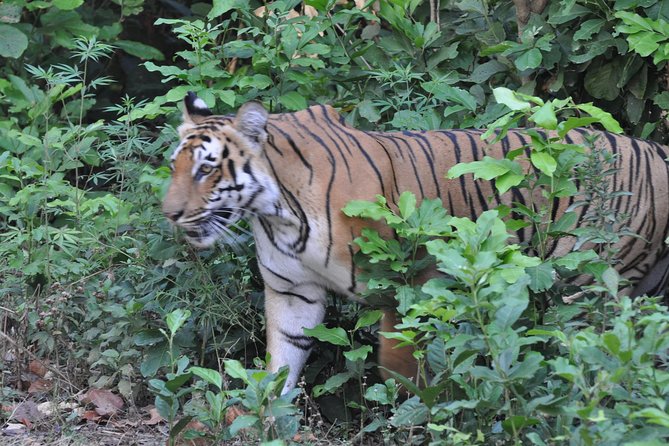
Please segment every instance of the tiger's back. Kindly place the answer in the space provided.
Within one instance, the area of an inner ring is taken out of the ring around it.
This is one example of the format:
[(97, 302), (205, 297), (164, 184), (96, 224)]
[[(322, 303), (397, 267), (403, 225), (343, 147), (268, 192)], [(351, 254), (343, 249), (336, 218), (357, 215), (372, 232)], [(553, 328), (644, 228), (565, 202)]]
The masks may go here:
[[(293, 388), (314, 342), (302, 332), (303, 327), (311, 328), (323, 321), (328, 289), (354, 299), (364, 285), (357, 282), (353, 240), (364, 226), (372, 226), (390, 238), (389, 230), (379, 224), (348, 218), (340, 211), (350, 200), (371, 200), (381, 194), (393, 205), (403, 191), (411, 191), (419, 198), (440, 198), (451, 215), (475, 218), (486, 209), (531, 198), (518, 190), (499, 196), (490, 182), (474, 181), (470, 176), (448, 181), (444, 174), (457, 163), (478, 160), (487, 155), (497, 158), (530, 142), (521, 132), (511, 131), (503, 141), (489, 146), (480, 141), (480, 131), (464, 130), (383, 133), (358, 131), (345, 125), (340, 115), (331, 107), (317, 106), (298, 112), (268, 116), (260, 104), (250, 103), (242, 107), (235, 118), (214, 116), (198, 98), (189, 96), (180, 132), (182, 140), (172, 157), (173, 179), (163, 204), (164, 214), (184, 229), (191, 243), (207, 246), (242, 218), (249, 220), (255, 237), (258, 262), (265, 284), (267, 339), (271, 371), (288, 364), (291, 370), (284, 391)], [(624, 238), (619, 244), (619, 271), (627, 278), (640, 281), (643, 291), (664, 287), (667, 267), (664, 245), (669, 223), (669, 173), (665, 161), (667, 148), (657, 144), (601, 132), (599, 142), (619, 156), (615, 164), (619, 170), (609, 178), (611, 190), (628, 190), (633, 195), (616, 197), (616, 208), (633, 216), (628, 226), (644, 238)], [(410, 351), (392, 349), (393, 343), (382, 339), (380, 363), (409, 376), (416, 376)], [(574, 240), (565, 238), (552, 248), (551, 255), (564, 254), (573, 248)], [(554, 220), (574, 202), (572, 197), (556, 204)], [(582, 142), (585, 130), (569, 132), (568, 140)], [(531, 237), (530, 228), (517, 233), (521, 242)], [(392, 314), (382, 324), (384, 330), (392, 329)]]
[[(350, 244), (361, 228), (371, 223), (345, 217), (340, 211), (350, 200), (374, 200), (376, 195), (382, 195), (391, 203), (396, 203), (402, 191), (411, 191), (419, 198), (440, 198), (451, 215), (475, 219), (484, 211), (502, 204), (510, 205), (513, 201), (529, 205), (527, 192), (512, 190), (500, 197), (492, 182), (474, 180), (471, 175), (450, 180), (445, 177), (446, 172), (457, 163), (480, 160), (485, 155), (500, 159), (512, 150), (530, 144), (529, 137), (520, 130), (510, 130), (506, 138), (495, 144), (484, 144), (479, 130), (451, 130), (420, 132), (364, 132), (348, 127), (334, 109), (326, 106), (316, 106), (300, 112), (270, 117), (269, 124), (268, 158), (276, 167), (278, 181), (301, 198), (302, 205), (311, 212), (313, 221), (319, 221), (316, 244), (325, 248), (322, 263), (325, 267), (335, 259), (352, 269)], [(634, 282), (641, 280), (666, 252), (663, 243), (669, 232), (669, 170), (666, 162), (667, 148), (657, 143), (604, 132), (577, 129), (567, 134), (568, 143), (582, 143), (588, 134), (599, 134), (597, 145), (617, 155), (614, 173), (608, 177), (610, 191), (625, 191), (631, 194), (617, 196), (612, 207), (632, 216), (628, 223), (629, 229), (642, 237), (624, 237), (617, 247), (621, 274)], [(575, 242), (574, 238), (562, 238), (547, 255), (563, 255), (571, 250)], [(554, 221), (575, 203), (575, 196), (556, 202), (553, 217)], [(528, 241), (532, 234), (532, 228), (524, 228), (517, 233), (519, 243)], [(580, 218), (589, 208), (584, 206), (575, 210)], [(351, 277), (348, 290), (353, 291), (357, 285)]]

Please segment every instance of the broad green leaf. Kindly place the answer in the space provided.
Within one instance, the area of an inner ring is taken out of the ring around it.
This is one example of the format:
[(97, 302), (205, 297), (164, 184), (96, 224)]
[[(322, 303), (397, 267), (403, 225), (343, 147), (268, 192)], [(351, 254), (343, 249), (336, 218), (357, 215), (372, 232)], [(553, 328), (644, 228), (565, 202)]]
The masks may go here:
[(529, 119), (534, 122), (539, 126), (546, 129), (551, 130), (555, 130), (557, 127), (557, 117), (556, 117), (552, 102), (547, 102), (537, 110)]
[(144, 60), (155, 60), (162, 61), (166, 58), (161, 51), (153, 47), (140, 42), (125, 40), (117, 40), (113, 44), (129, 54)]
[(622, 133), (623, 131), (619, 124), (613, 117), (610, 113), (606, 112), (598, 107), (595, 106), (590, 103), (584, 104), (578, 104), (577, 108), (587, 113), (594, 118), (598, 119), (598, 120), (604, 127), (607, 130), (614, 133)]
[(536, 48), (533, 48), (528, 51), (520, 55), (514, 62), (517, 68), (521, 71), (537, 68), (541, 65), (542, 57), (540, 50)]
[(0, 57), (17, 58), (21, 56), (28, 46), (28, 38), (22, 31), (10, 25), (0, 23)]
[(553, 262), (557, 266), (565, 267), (570, 270), (576, 270), (581, 263), (590, 261), (600, 258), (592, 249), (584, 251), (579, 251), (571, 252), (558, 259)]
[(460, 88), (450, 86), (444, 83), (440, 83), (431, 81), (421, 84), (425, 90), (433, 94), (438, 100), (453, 102), (463, 106), (470, 111), (475, 111), (477, 107), (476, 98), (469, 92)]
[(339, 327), (331, 328), (327, 328), (322, 323), (313, 328), (304, 328), (303, 331), (305, 335), (313, 337), (323, 342), (326, 342), (335, 345), (351, 347), (350, 341), (346, 332), (343, 328)]
[(632, 418), (636, 418), (640, 417), (645, 418), (647, 422), (669, 428), (669, 414), (665, 411), (656, 408), (650, 407), (635, 412), (631, 414)]
[(346, 372), (339, 373), (328, 378), (324, 384), (315, 386), (313, 390), (313, 393), (316, 398), (326, 393), (331, 393), (339, 388), (353, 377), (353, 373), (348, 371)]
[(53, 5), (62, 10), (71, 10), (75, 9), (84, 3), (84, 0), (53, 0)]
[(505, 419), (502, 423), (502, 426), (507, 433), (511, 435), (515, 435), (523, 429), (523, 428), (536, 425), (540, 423), (540, 419), (518, 415), (515, 415)]
[(659, 49), (659, 43), (668, 38), (653, 31), (644, 31), (631, 35), (627, 35), (627, 40), (630, 46), (630, 49), (636, 52), (643, 57), (649, 56)]
[(547, 361), (553, 368), (555, 373), (571, 382), (574, 382), (580, 374), (579, 369), (572, 365), (567, 358), (559, 357)]
[(475, 67), (470, 76), (470, 80), (475, 83), (480, 84), (486, 81), (494, 75), (501, 72), (505, 72), (509, 70), (508, 66), (503, 64), (495, 59), (489, 61)]
[[(377, 383), (370, 387), (369, 387), (365, 393), (365, 399), (369, 401), (373, 401), (382, 404), (389, 404), (393, 402), (391, 398), (392, 391), (389, 393), (389, 387), (385, 384)], [(391, 384), (389, 385), (394, 385), (392, 380), (388, 380)]]
[(596, 67), (591, 67), (587, 70), (584, 81), (584, 85), (587, 91), (595, 98), (604, 99), (611, 101), (617, 98), (620, 92), (618, 85), (622, 74), (620, 63), (616, 59), (612, 62)]
[(555, 273), (550, 262), (545, 262), (540, 265), (526, 268), (526, 271), (530, 278), (530, 289), (535, 292), (545, 291), (551, 287), (555, 279)]
[(597, 18), (588, 20), (582, 23), (578, 31), (575, 32), (573, 38), (575, 41), (582, 40), (589, 40), (592, 36), (594, 34), (598, 33), (602, 27), (606, 22), (604, 19)]
[(249, 384), (250, 382), (247, 372), (243, 365), (239, 361), (235, 360), (224, 360), (224, 366), (226, 374), (233, 378), (242, 380), (244, 383)]
[(527, 110), (531, 109), (531, 105), (528, 101), (521, 100), (515, 92), (505, 87), (498, 87), (493, 90), (493, 93), (496, 101), (501, 104), (505, 105), (512, 110), (518, 111)]
[(473, 173), (475, 179), (481, 178), (486, 180), (490, 180), (500, 176), (508, 172), (516, 169), (514, 162), (509, 160), (499, 160), (488, 156), (484, 156), (483, 160), (457, 164), (450, 169), (447, 174), (447, 178), (452, 179), (457, 178), (465, 174)]
[(173, 335), (179, 330), (190, 316), (191, 312), (189, 310), (177, 309), (167, 315), (166, 319), (166, 323), (170, 331)]
[(360, 115), (362, 117), (373, 123), (377, 122), (382, 118), (377, 108), (371, 100), (366, 99), (358, 103), (356, 109)]
[(617, 297), (620, 279), (618, 272), (614, 268), (610, 267), (603, 272), (602, 276), (602, 280), (605, 286), (609, 292), (613, 297)]
[(366, 345), (353, 350), (347, 351), (343, 353), (345, 357), (349, 360), (354, 362), (360, 360), (365, 360), (372, 351), (372, 346)]
[(530, 157), (530, 159), (534, 167), (535, 167), (548, 176), (552, 177), (557, 167), (557, 161), (548, 153), (544, 151), (540, 152), (532, 151)]
[(215, 386), (219, 389), (222, 389), (222, 377), (220, 373), (216, 370), (198, 367), (192, 367), (188, 370), (190, 372), (206, 381), (206, 382)]
[(256, 415), (244, 414), (236, 417), (232, 423), (229, 428), (229, 434), (233, 436), (243, 429), (247, 429), (256, 425), (260, 423), (260, 419)]
[(292, 91), (283, 95), (279, 96), (278, 101), (287, 109), (293, 111), (301, 110), (307, 108), (307, 101), (302, 95), (295, 91)]
[(427, 421), (429, 410), (427, 406), (420, 401), (418, 396), (414, 396), (403, 402), (395, 411), (394, 415), (390, 420), (390, 424), (396, 427), (420, 425)]
[(143, 346), (152, 345), (160, 342), (165, 341), (165, 337), (158, 330), (152, 329), (154, 330), (144, 330), (137, 333), (134, 337), (134, 341), (135, 345), (139, 346)]
[(496, 178), (495, 182), (495, 186), (499, 193), (503, 194), (513, 187), (518, 186), (526, 177), (523, 175), (511, 172), (508, 172)]
[(176, 376), (171, 379), (165, 383), (165, 388), (167, 388), (170, 392), (175, 393), (187, 382), (192, 378), (192, 373), (184, 373)]
[(249, 10), (249, 0), (213, 0), (211, 9), (207, 15), (207, 19), (211, 20), (220, 16), (233, 9)]
[(622, 19), (625, 24), (629, 26), (633, 26), (635, 29), (629, 29), (623, 32), (636, 32), (642, 30), (653, 31), (652, 20), (644, 18), (637, 14), (627, 11), (618, 11), (614, 14), (616, 18)]
[(404, 219), (408, 219), (416, 210), (416, 198), (414, 194), (410, 192), (403, 192), (400, 197), (398, 203), (398, 207), (400, 214)]
[(382, 310), (368, 310), (363, 313), (358, 319), (355, 326), (355, 331), (361, 328), (368, 327), (374, 324), (379, 321), (383, 314)]

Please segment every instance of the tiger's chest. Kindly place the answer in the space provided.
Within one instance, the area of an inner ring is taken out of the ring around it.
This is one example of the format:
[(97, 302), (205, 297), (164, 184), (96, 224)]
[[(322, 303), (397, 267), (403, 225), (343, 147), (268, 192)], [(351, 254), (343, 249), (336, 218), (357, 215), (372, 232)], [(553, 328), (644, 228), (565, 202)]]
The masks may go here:
[[(341, 257), (336, 255), (335, 242), (330, 242), (327, 234), (322, 234), (317, 224), (307, 230), (298, 226), (257, 221), (253, 225), (257, 256), (266, 285), (277, 290), (288, 290), (305, 286), (314, 286), (334, 291), (349, 298), (355, 298), (356, 288), (353, 268), (350, 256)], [(337, 241), (337, 248), (341, 243), (348, 244), (348, 240)]]

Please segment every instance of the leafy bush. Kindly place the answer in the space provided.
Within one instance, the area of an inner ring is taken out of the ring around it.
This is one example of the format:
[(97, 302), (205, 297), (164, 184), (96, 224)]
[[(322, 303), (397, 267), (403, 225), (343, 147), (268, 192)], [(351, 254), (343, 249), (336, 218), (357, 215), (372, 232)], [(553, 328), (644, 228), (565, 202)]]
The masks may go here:
[[(3, 324), (10, 336), (67, 371), (73, 384), (115, 388), (128, 400), (145, 400), (148, 378), (155, 393), (171, 391), (169, 405), (203, 421), (219, 439), (229, 438), (244, 426), (259, 439), (290, 438), (299, 415), (287, 401), (270, 399), (282, 377), (265, 375), (250, 358), (263, 355), (262, 298), (251, 252), (214, 249), (197, 253), (183, 244), (159, 214), (159, 200), (170, 175), (165, 160), (175, 136), (176, 104), (192, 89), (225, 114), (248, 100), (261, 100), (274, 112), (298, 110), (313, 102), (335, 104), (354, 127), (377, 130), (532, 125), (552, 128), (561, 112), (581, 126), (594, 109), (575, 105), (591, 101), (614, 114), (627, 133), (666, 141), (668, 14), (665, 2), (556, 0), (518, 32), (512, 3), (475, 0), (442, 3), (436, 15), (427, 2), (381, 0), (377, 6), (329, 1), (277, 1), (264, 6), (254, 1), (172, 2), (59, 0), (51, 2), (15, 1), (0, 3), (0, 289)], [(527, 267), (531, 300), (527, 304), (522, 284), (518, 299), (506, 306), (494, 291), (487, 295), (479, 312), (467, 302), (475, 291), (462, 277), (448, 296), (437, 282), (424, 289), (412, 285), (413, 276), (437, 257), (419, 260), (412, 253), (442, 232), (448, 249), (483, 252), (497, 261), (486, 270), (494, 276), (517, 261), (536, 263), (535, 259), (504, 257), (518, 250), (502, 243), (479, 246), (475, 240), (453, 238), (451, 222), (476, 233), (484, 227), (448, 218), (435, 202), (424, 202), (411, 212), (413, 199), (406, 197), (402, 207), (410, 216), (399, 215), (400, 251), (408, 253), (386, 269), (383, 262), (369, 264), (371, 292), (397, 291), (406, 342), (434, 341), (421, 355), (426, 386), (402, 403), (395, 380), (380, 382), (373, 378), (373, 335), (380, 313), (337, 301), (329, 310), (331, 323), (310, 333), (325, 343), (306, 371), (306, 386), (326, 419), (356, 421), (343, 427), (358, 436), (377, 435), (388, 441), (473, 443), (534, 442), (613, 443), (625, 433), (632, 442), (666, 435), (664, 371), (650, 364), (664, 364), (664, 310), (653, 301), (602, 303), (610, 298), (546, 310), (540, 302), (552, 302), (551, 273), (576, 274), (588, 266), (602, 283), (593, 292), (608, 294), (618, 284), (607, 248), (625, 230), (623, 217), (602, 206), (576, 234), (583, 241), (601, 240), (596, 250)], [(582, 181), (597, 185), (612, 161), (603, 153), (584, 160), (563, 157), (573, 151), (534, 133), (537, 146), (529, 160), (539, 171), (530, 178), (510, 161), (496, 185), (538, 187), (548, 177), (559, 179), (547, 195), (575, 192), (567, 186), (574, 164)], [(496, 222), (501, 215), (510, 229), (532, 223), (543, 237), (559, 236), (570, 221), (550, 221), (550, 208), (538, 206), (521, 221), (509, 221), (507, 208), (483, 221)], [(251, 413), (233, 426), (216, 429), (226, 406), (239, 403)], [(397, 252), (395, 244), (365, 233), (367, 254)], [(519, 118), (493, 99), (500, 85), (531, 96), (497, 92), (499, 101), (533, 111)], [(172, 334), (167, 320), (174, 312), (187, 307), (191, 314)], [(279, 428), (261, 407), (277, 401), (284, 417)], [(604, 203), (616, 192), (591, 188), (583, 200)], [(244, 390), (219, 385), (217, 375), (224, 368)], [(461, 167), (452, 174), (485, 173), (486, 163)], [(500, 327), (503, 312), (515, 317), (521, 306), (525, 312)], [(601, 230), (603, 220), (615, 222), (615, 233)], [(165, 411), (178, 432), (176, 412)], [(447, 314), (455, 314), (462, 323), (453, 325)], [(497, 339), (495, 330), (504, 332), (509, 339)], [(408, 230), (420, 219), (421, 231)]]

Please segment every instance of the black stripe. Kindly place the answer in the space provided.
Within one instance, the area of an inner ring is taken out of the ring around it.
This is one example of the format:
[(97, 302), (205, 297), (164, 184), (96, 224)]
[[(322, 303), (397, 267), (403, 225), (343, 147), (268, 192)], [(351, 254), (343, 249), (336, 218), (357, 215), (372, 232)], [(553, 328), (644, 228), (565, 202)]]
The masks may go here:
[(284, 291), (273, 289), (278, 294), (291, 297), (295, 297), (303, 302), (311, 305), (320, 303), (316, 300), (310, 299), (303, 295), (289, 291)]
[(286, 339), (290, 344), (298, 348), (306, 351), (311, 350), (315, 342), (313, 338), (303, 335), (295, 335), (287, 333), (283, 330), (278, 330)]
[(288, 278), (276, 272), (270, 268), (266, 265), (262, 263), (258, 260), (259, 265), (263, 268), (268, 272), (274, 276), (290, 284), (295, 285), (295, 282)]
[(416, 141), (418, 145), (423, 153), (428, 164), (429, 165), (433, 181), (435, 185), (437, 197), (441, 199), (440, 183), (437, 176), (435, 169), (434, 162), (434, 154), (431, 146), (427, 138), (420, 134), (414, 132), (404, 131), (402, 134), (411, 138)]

